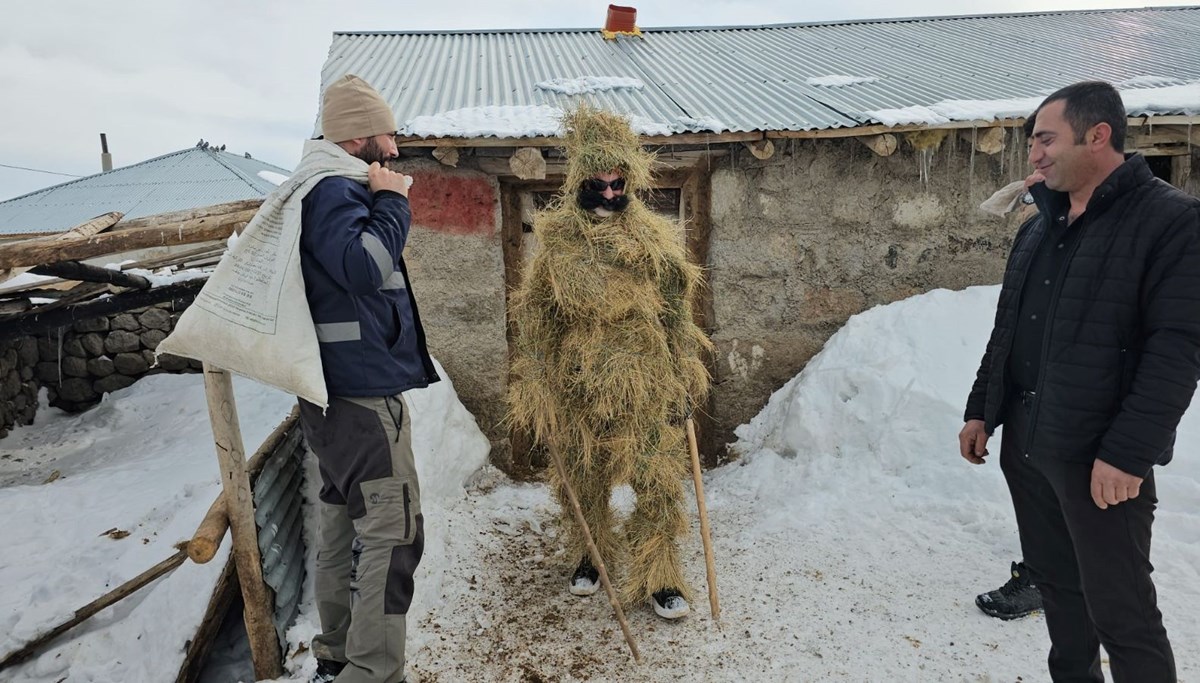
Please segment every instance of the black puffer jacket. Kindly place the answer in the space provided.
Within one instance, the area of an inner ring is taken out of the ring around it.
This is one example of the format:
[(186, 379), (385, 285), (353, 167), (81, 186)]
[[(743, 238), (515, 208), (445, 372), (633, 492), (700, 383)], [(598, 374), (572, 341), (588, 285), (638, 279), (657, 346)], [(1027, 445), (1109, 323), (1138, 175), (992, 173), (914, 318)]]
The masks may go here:
[[(1171, 459), (1176, 427), (1192, 399), (1200, 374), (1200, 201), (1154, 177), (1142, 156), (1132, 156), (1096, 189), (1087, 207), (1081, 233), (1054, 287), (1042, 349), (1042, 365), (1030, 418), (1028, 457), (1091, 461), (1097, 457), (1129, 473), (1144, 477), (1155, 464), (1164, 464)], [(1016, 236), (1003, 281), (994, 328), (967, 403), (965, 419), (983, 419), (989, 434), (1001, 424), (1008, 385), (1005, 375), (1024, 283), (1032, 255), (1047, 232), (1046, 221), (1065, 219), (1069, 206), (1068, 196), (1036, 185), (1034, 193), (1041, 213), (1023, 225)]]

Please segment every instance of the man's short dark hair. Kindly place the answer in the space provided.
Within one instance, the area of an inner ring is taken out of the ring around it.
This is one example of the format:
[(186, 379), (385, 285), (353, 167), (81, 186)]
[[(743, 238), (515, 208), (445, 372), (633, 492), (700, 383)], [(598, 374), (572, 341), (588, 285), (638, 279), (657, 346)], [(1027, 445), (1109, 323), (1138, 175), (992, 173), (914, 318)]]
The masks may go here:
[(1115, 150), (1123, 153), (1127, 126), (1127, 115), (1120, 94), (1111, 84), (1101, 81), (1086, 81), (1067, 86), (1053, 93), (1039, 106), (1039, 110), (1050, 103), (1061, 100), (1065, 101), (1064, 116), (1075, 134), (1075, 144), (1083, 144), (1087, 130), (1100, 123), (1107, 123), (1112, 131), (1110, 143)]
[(1029, 115), (1022, 127), (1026, 141), (1032, 138), (1034, 129), (1036, 124), (1037, 111), (1035, 111)]

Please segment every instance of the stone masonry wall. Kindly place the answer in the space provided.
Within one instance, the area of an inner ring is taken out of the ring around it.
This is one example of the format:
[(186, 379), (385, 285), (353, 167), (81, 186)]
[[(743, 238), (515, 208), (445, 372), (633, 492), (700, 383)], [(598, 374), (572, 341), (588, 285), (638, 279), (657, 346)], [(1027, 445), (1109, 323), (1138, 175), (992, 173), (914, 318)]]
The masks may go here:
[(72, 412), (81, 411), (99, 402), (104, 394), (129, 386), (142, 376), (162, 372), (198, 372), (200, 362), (166, 354), (155, 363), (154, 350), (173, 328), (181, 311), (173, 310), (169, 303), (106, 316), (78, 321), (72, 326), (0, 343), (0, 438), (14, 425), (31, 423), (37, 406), (38, 387), (47, 387), (50, 405)]
[(937, 288), (955, 289), (999, 282), (1018, 219), (993, 217), (976, 208), (998, 188), (1025, 175), (1024, 145), (1013, 146), (1010, 135), (1009, 149), (993, 156), (972, 152), (970, 143), (951, 136), (936, 151), (925, 155), (904, 142), (892, 156), (882, 158), (854, 139), (809, 141), (780, 145), (772, 158), (761, 162), (738, 148), (712, 175), (712, 232), (708, 266), (713, 302), (717, 356), (714, 406), (719, 442), (734, 441), (733, 428), (750, 420), (765, 404), (772, 393), (801, 370), (853, 313)]

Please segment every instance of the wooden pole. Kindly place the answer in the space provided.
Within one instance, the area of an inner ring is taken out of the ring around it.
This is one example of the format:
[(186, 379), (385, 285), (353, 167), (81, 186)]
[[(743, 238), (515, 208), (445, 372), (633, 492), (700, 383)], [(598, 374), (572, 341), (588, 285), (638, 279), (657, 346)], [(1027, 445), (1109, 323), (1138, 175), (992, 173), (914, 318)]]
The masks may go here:
[(711, 613), (714, 620), (719, 622), (720, 616), (719, 602), (717, 592), (715, 566), (706, 506), (696, 434), (693, 420), (689, 416), (686, 421), (687, 434), (692, 463), (693, 479), (696, 492), (701, 534), (705, 558), (709, 599)]
[[(189, 559), (198, 564), (205, 564), (213, 559), (229, 527), (229, 518), (225, 502), (226, 498), (223, 491), (216, 498), (197, 529), (187, 547)], [(298, 407), (293, 407), (289, 414), (246, 462), (247, 477), (253, 484), (270, 456), (281, 443), (298, 420)]]
[(86, 282), (110, 283), (120, 286), (143, 290), (148, 289), (152, 286), (150, 281), (144, 277), (124, 272), (83, 263), (76, 261), (64, 261), (31, 268), (29, 272), (39, 275)]
[(605, 564), (595, 544), (588, 525), (584, 517), (576, 495), (567, 477), (567, 472), (560, 455), (554, 446), (550, 445), (549, 450), (571, 505), (576, 521), (579, 525), (584, 535), (593, 566), (597, 569), (600, 579), (619, 622), (620, 626), (635, 662), (641, 663), (640, 653), (630, 631), (622, 608), (610, 581)]
[(197, 243), (229, 238), (232, 232), (241, 230), (255, 215), (255, 209), (237, 212), (210, 215), (179, 222), (159, 223), (137, 229), (118, 229), (89, 236), (73, 237), (56, 240), (27, 240), (0, 244), (0, 269), (42, 265), (64, 261), (82, 260), (96, 256), (153, 247)]
[(149, 569), (81, 608), (76, 610), (72, 618), (37, 637), (19, 649), (0, 659), (0, 671), (26, 660), (42, 647), (67, 631), (109, 606), (128, 596), (137, 590), (179, 566), (187, 557), (185, 550), (179, 550), (176, 554)]
[(221, 471), (223, 490), (233, 541), (232, 551), (244, 602), (244, 617), (256, 679), (273, 679), (282, 676), (280, 644), (272, 619), (273, 597), (271, 589), (264, 583), (249, 479), (247, 475), (244, 448), (238, 419), (230, 372), (204, 363), (205, 388), (214, 440)]

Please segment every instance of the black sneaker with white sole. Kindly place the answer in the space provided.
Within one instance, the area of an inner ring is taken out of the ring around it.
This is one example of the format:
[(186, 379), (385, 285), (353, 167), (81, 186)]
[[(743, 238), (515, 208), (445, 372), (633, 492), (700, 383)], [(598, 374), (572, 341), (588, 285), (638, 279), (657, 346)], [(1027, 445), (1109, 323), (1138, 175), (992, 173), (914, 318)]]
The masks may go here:
[(1010, 620), (1026, 616), (1042, 609), (1042, 598), (1036, 586), (1031, 582), (1024, 563), (1013, 562), (1011, 566), (1011, 578), (1000, 588), (977, 596), (975, 601), (977, 606), (987, 615), (1004, 620)]
[(572, 594), (578, 596), (589, 596), (595, 593), (600, 588), (599, 571), (591, 565), (590, 558), (584, 557), (580, 562), (575, 571), (572, 577), (569, 585), (569, 589)]
[(681, 618), (689, 613), (690, 609), (689, 604), (678, 590), (671, 588), (665, 588), (653, 594), (652, 602), (657, 615), (665, 619), (673, 620)]

